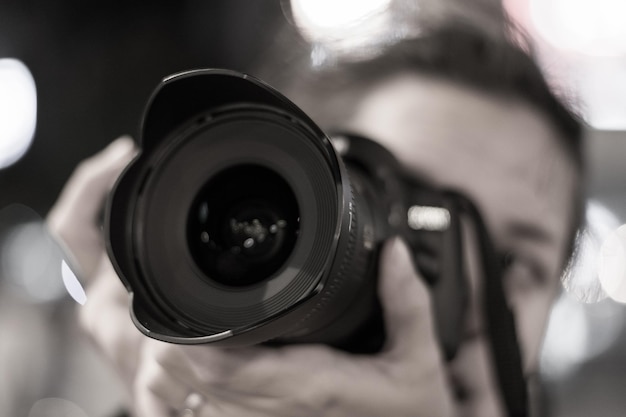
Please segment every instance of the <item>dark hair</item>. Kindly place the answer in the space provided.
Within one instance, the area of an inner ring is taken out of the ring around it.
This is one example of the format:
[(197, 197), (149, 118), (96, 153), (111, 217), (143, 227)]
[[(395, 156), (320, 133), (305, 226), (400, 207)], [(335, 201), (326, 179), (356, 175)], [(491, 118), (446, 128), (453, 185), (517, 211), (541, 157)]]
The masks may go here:
[[(533, 56), (531, 44), (528, 37), (512, 23), (504, 20), (500, 33), (483, 29), (470, 22), (455, 20), (434, 27), (414, 38), (402, 39), (384, 47), (370, 58), (353, 60), (343, 59), (338, 55), (325, 64), (317, 67), (311, 66), (310, 51), (303, 47), (303, 42), (289, 54), (284, 51), (281, 55), (283, 66), (267, 74), (270, 82), (300, 106), (324, 129), (341, 127), (342, 121), (350, 118), (361, 98), (374, 86), (400, 73), (415, 72), (452, 81), (490, 93), (518, 98), (525, 101), (542, 113), (561, 134), (562, 144), (582, 173), (584, 169), (583, 146), (583, 122), (551, 88)], [(576, 189), (574, 222), (571, 227), (571, 243), (581, 222), (583, 210), (583, 188)]]

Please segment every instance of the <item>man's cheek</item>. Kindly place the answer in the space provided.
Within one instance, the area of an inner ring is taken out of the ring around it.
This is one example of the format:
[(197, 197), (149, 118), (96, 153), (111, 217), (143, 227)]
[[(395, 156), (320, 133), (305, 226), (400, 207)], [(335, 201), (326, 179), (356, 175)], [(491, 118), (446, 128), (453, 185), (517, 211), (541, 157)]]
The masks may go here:
[(543, 293), (536, 290), (526, 294), (514, 296), (512, 302), (512, 307), (515, 317), (518, 337), (522, 351), (524, 371), (528, 374), (536, 371), (539, 364), (539, 357), (553, 299), (552, 293)]

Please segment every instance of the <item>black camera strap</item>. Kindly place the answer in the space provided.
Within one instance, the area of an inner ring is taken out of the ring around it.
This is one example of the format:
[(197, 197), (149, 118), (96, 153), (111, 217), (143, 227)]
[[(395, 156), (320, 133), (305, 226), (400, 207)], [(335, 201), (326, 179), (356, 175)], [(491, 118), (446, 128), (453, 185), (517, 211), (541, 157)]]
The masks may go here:
[[(414, 230), (406, 235), (407, 241), (411, 246), (416, 266), (430, 287), (437, 330), (442, 350), (447, 360), (452, 361), (463, 342), (468, 300), (469, 265), (475, 261), (482, 279), (478, 280), (482, 293), (481, 308), (483, 312), (485, 331), (494, 367), (496, 380), (508, 417), (528, 417), (528, 389), (524, 375), (514, 316), (507, 303), (502, 281), (503, 277), (502, 262), (479, 211), (473, 202), (461, 192), (450, 190), (442, 190), (411, 180), (405, 192), (411, 204), (417, 204), (424, 209), (433, 209), (449, 213), (444, 224), (432, 228), (428, 225), (408, 225)], [(469, 248), (476, 250), (468, 254)]]
[(455, 197), (459, 203), (462, 210), (471, 218), (480, 251), (480, 265), (484, 273), (483, 286), (483, 307), (488, 342), (491, 348), (498, 385), (508, 416), (513, 417), (528, 417), (528, 391), (527, 382), (524, 376), (520, 348), (513, 314), (507, 303), (502, 280), (502, 263), (498, 256), (485, 224), (477, 209), (472, 202), (455, 192)]

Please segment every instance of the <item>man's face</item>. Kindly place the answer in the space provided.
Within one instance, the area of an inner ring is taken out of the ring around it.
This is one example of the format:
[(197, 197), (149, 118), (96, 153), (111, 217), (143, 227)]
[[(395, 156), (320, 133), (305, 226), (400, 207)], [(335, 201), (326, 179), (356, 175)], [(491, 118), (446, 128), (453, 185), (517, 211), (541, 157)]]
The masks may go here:
[[(415, 75), (402, 75), (382, 83), (365, 96), (346, 127), (355, 132), (377, 140), (391, 151), (408, 168), (418, 176), (439, 185), (462, 191), (475, 202), (482, 214), (498, 250), (513, 255), (504, 279), (507, 298), (515, 316), (526, 372), (535, 370), (550, 307), (558, 288), (573, 217), (573, 196), (578, 176), (574, 163), (565, 152), (552, 125), (531, 107), (517, 100), (503, 98), (458, 85)], [(477, 299), (480, 278), (474, 277), (472, 281), (473, 294), (468, 323), (468, 338), (483, 339), (483, 326)]]

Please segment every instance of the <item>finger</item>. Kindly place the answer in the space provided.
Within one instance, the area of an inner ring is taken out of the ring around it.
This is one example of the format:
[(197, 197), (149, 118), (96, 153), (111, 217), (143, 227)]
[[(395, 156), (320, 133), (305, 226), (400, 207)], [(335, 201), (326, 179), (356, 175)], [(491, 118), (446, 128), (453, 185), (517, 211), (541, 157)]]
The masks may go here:
[(176, 414), (172, 414), (173, 408), (169, 405), (155, 393), (148, 389), (143, 389), (139, 388), (135, 390), (134, 403), (134, 415), (138, 417), (171, 417)]
[(243, 363), (231, 357), (220, 348), (204, 345), (190, 346), (176, 345), (150, 341), (151, 347), (147, 352), (153, 359), (171, 375), (179, 380), (184, 381), (189, 386), (197, 390), (201, 391), (213, 382), (219, 382), (231, 372), (227, 371)]
[[(328, 348), (315, 346), (293, 346), (281, 348), (266, 348), (257, 346), (249, 348), (225, 349), (202, 346), (184, 346), (184, 350), (195, 367), (199, 381), (191, 387), (205, 398), (202, 409), (207, 415), (240, 416), (266, 416), (317, 415), (320, 405), (326, 403), (330, 388), (325, 386), (335, 381), (323, 377), (324, 371), (336, 363), (329, 363)], [(325, 378), (327, 382), (323, 387), (321, 383)], [(321, 372), (311, 372), (314, 369)], [(333, 394), (339, 390), (332, 390)]]
[(148, 340), (136, 328), (130, 319), (128, 294), (121, 283), (106, 255), (101, 255), (102, 259), (94, 280), (87, 289), (87, 302), (79, 308), (78, 313), (81, 327), (102, 351), (106, 357), (112, 361), (130, 387), (136, 371), (139, 348), (143, 340)]
[(135, 153), (134, 142), (129, 136), (123, 136), (114, 141), (103, 150), (95, 155), (81, 162), (75, 170), (63, 190), (55, 206), (57, 210), (72, 218), (92, 221), (96, 219), (102, 208), (102, 200), (106, 195), (116, 179)]
[(408, 249), (405, 243), (399, 238), (394, 238), (386, 243), (381, 254), (381, 258), (379, 290), (387, 333), (387, 350), (401, 356), (413, 356), (419, 353), (436, 357), (439, 351), (434, 330), (430, 296), (422, 278), (418, 274), (415, 269)]
[(65, 186), (49, 216), (53, 225), (57, 219), (62, 220), (69, 218), (78, 221), (86, 221), (93, 222), (101, 211), (103, 200), (121, 171), (127, 164), (135, 153), (134, 143), (130, 137), (124, 136), (114, 141), (101, 152), (85, 160), (77, 167)]
[[(139, 416), (159, 416), (163, 415), (170, 416), (172, 411), (177, 410), (183, 410), (185, 403), (185, 399), (192, 390), (184, 382), (171, 373), (158, 362), (156, 355), (160, 342), (149, 340), (143, 346), (140, 357), (141, 359), (134, 384), (135, 404), (136, 411)], [(174, 349), (169, 349), (168, 352), (174, 353)]]
[[(135, 385), (138, 401), (137, 406), (141, 411), (159, 412), (165, 410), (177, 416), (233, 415), (243, 416), (242, 409), (250, 406), (250, 402), (255, 404), (254, 409), (258, 411), (258, 404), (264, 398), (256, 398), (256, 392), (246, 393), (241, 392), (242, 386), (234, 385), (223, 371), (213, 372), (213, 370), (219, 370), (230, 355), (221, 349), (204, 346), (181, 346), (150, 340), (145, 344), (141, 354), (142, 362)], [(229, 414), (219, 409), (225, 406), (239, 410)], [(237, 360), (237, 354), (232, 360)], [(232, 366), (233, 371), (238, 366)], [(188, 408), (192, 413), (186, 412)], [(203, 350), (204, 354), (198, 355)]]
[[(266, 397), (271, 397), (280, 392), (285, 383), (292, 380), (294, 372), (294, 361), (284, 358), (281, 362), (280, 355), (273, 349), (267, 349), (257, 346), (250, 348), (227, 349), (203, 345), (195, 346), (177, 346), (173, 348), (157, 348), (154, 352), (153, 356), (168, 373), (180, 381), (184, 381), (191, 391), (197, 392), (213, 400), (221, 398), (249, 403), (262, 400)], [(299, 361), (295, 361), (297, 369)]]
[(72, 265), (83, 279), (88, 279), (93, 273), (99, 259), (103, 246), (98, 221), (107, 194), (110, 190), (115, 180), (134, 154), (135, 149), (131, 138), (122, 137), (111, 144), (103, 151), (80, 164), (71, 177), (47, 217), (47, 224), (50, 231), (60, 242), (65, 248)]
[(387, 242), (382, 250), (379, 284), (379, 290), (387, 332), (387, 337), (385, 350), (381, 358), (387, 362), (393, 375), (401, 381), (410, 381), (421, 388), (411, 394), (417, 403), (428, 405), (431, 409), (421, 410), (426, 415), (452, 415), (453, 403), (442, 353), (435, 331), (430, 295), (423, 279), (415, 269), (408, 247), (400, 238), (394, 238)]
[(490, 354), (485, 338), (476, 337), (462, 345), (450, 367), (450, 374), (452, 378), (452, 382), (456, 387), (461, 415), (467, 416), (498, 417), (504, 416), (503, 408), (498, 393), (498, 389), (495, 385), (490, 370)]

